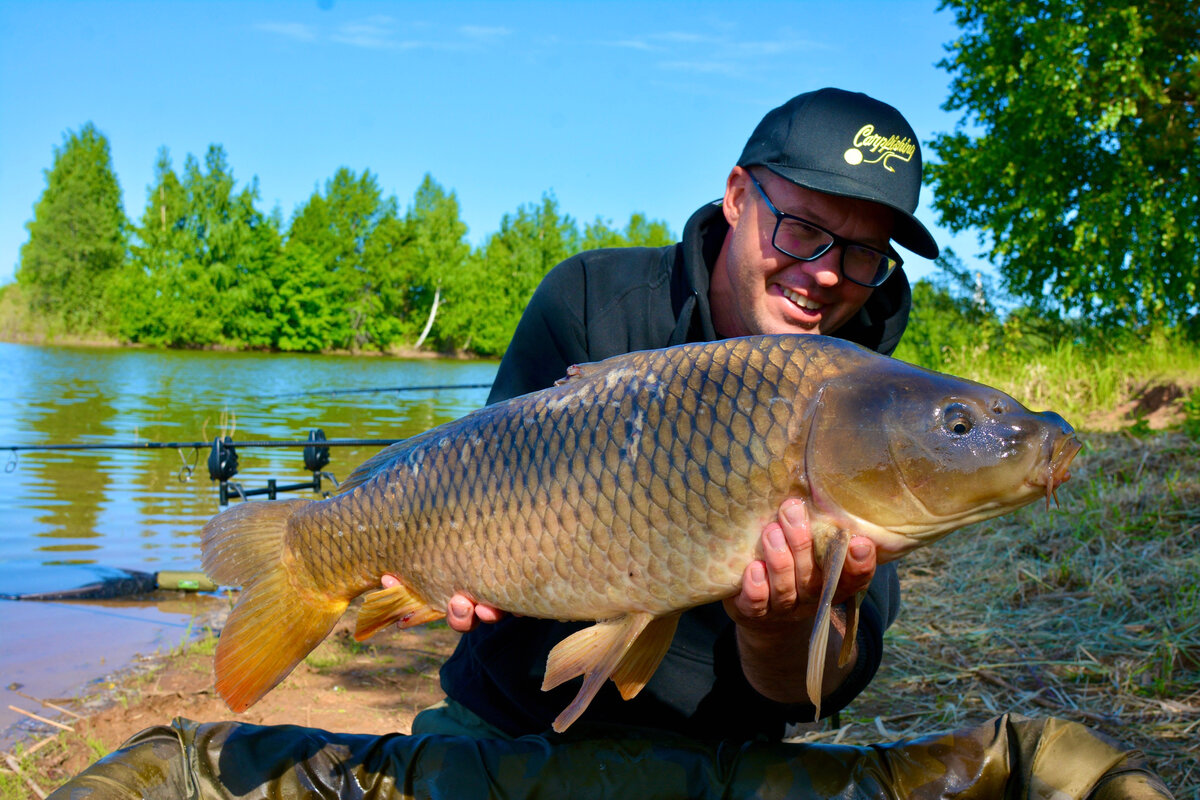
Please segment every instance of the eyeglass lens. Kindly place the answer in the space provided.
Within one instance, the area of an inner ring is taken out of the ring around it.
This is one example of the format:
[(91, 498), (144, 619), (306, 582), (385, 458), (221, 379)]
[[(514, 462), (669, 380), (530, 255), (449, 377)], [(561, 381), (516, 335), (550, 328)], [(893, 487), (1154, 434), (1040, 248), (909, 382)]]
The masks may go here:
[[(776, 229), (774, 243), (776, 247), (800, 259), (809, 260), (817, 258), (834, 244), (834, 239), (826, 232), (797, 219), (786, 217), (780, 220)], [(869, 285), (876, 284), (890, 273), (892, 260), (888, 255), (872, 249), (848, 243), (844, 249), (842, 264), (844, 274), (853, 281)]]

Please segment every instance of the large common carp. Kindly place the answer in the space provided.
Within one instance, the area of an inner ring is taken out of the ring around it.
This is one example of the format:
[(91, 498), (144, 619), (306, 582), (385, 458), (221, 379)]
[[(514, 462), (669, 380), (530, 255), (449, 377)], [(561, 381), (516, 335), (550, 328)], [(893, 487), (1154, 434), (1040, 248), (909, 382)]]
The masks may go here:
[[(329, 633), (352, 599), (370, 590), (357, 619), (356, 638), (363, 639), (390, 624), (414, 625), (440, 618), (454, 592), (520, 615), (598, 623), (565, 639), (550, 653), (543, 689), (583, 675), (581, 691), (554, 723), (558, 731), (570, 726), (609, 677), (628, 700), (649, 681), (671, 641), (681, 611), (737, 594), (746, 564), (760, 556), (761, 531), (787, 497), (804, 497), (826, 584), (811, 647), (807, 689), (817, 705), (832, 595), (852, 532), (872, 538), (883, 563), (969, 523), (1001, 514), (1053, 493), (1081, 445), (1056, 413), (1033, 413), (997, 389), (921, 369), (839, 340), (809, 334), (750, 337), (637, 352), (571, 368), (559, 385), (490, 406), (389, 447), (357, 468), (333, 499), (244, 502), (209, 521), (202, 538), (203, 567), (218, 583), (244, 587), (219, 640), (215, 663), (217, 690), (235, 712), (246, 709), (272, 688)], [(400, 575), (402, 585), (378, 589), (382, 573)], [(846, 641), (852, 642), (856, 616), (851, 608)]]

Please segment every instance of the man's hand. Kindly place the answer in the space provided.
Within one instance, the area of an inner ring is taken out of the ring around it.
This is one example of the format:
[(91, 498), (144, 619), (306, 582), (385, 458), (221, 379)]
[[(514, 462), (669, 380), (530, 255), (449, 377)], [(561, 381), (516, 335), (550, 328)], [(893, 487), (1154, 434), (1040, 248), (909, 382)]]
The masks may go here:
[[(505, 612), (484, 604), (477, 604), (469, 597), (460, 593), (452, 596), (447, 605), (446, 619), (452, 629), (461, 633), (465, 633), (474, 629), (478, 623), (494, 623), (503, 617)], [(381, 578), (381, 584), (385, 588), (400, 584), (399, 579), (390, 574), (384, 574)]]
[[(799, 702), (809, 700), (804, 685), (810, 635), (823, 584), (823, 574), (814, 554), (806, 507), (801, 499), (789, 498), (781, 506), (778, 520), (768, 524), (762, 533), (763, 560), (751, 562), (743, 573), (742, 593), (725, 601), (725, 609), (737, 626), (737, 636), (743, 672), (756, 691), (778, 702)], [(841, 604), (869, 586), (876, 567), (876, 547), (870, 539), (853, 536), (833, 602)], [(846, 666), (839, 668), (836, 663), (845, 627), (844, 616), (834, 613), (827, 652), (822, 695), (827, 696), (843, 683), (858, 660), (856, 646)]]
[[(788, 498), (781, 506), (778, 519), (765, 526), (762, 536), (763, 560), (751, 562), (743, 572), (742, 593), (725, 601), (726, 610), (740, 627), (763, 629), (808, 620), (815, 616), (823, 584), (823, 573), (816, 561), (806, 507), (800, 498)], [(868, 538), (857, 536), (851, 539), (848, 554), (833, 601), (835, 605), (844, 602), (869, 586), (876, 566), (875, 544)]]

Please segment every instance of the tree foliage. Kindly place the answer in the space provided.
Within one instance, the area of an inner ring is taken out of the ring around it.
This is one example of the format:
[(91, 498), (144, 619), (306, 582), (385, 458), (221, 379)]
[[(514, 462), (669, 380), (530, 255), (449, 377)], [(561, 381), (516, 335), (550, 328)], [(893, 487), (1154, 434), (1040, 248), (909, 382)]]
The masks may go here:
[(26, 225), (30, 238), (22, 247), (16, 277), (36, 314), (59, 321), (68, 332), (85, 333), (110, 330), (115, 318), (110, 282), (125, 262), (125, 217), (107, 139), (89, 121), (77, 132), (68, 132), (61, 147), (54, 148), (54, 165), (45, 172), (47, 186), (34, 209), (34, 219)]
[(131, 341), (170, 346), (222, 346), (265, 347), (273, 345), (273, 317), (278, 305), (270, 274), (281, 253), (277, 223), (261, 213), (255, 206), (259, 194), (255, 183), (238, 190), (223, 147), (210, 146), (203, 167), (194, 156), (187, 157), (182, 180), (175, 173), (167, 152), (161, 150), (156, 164), (155, 183), (148, 192), (147, 207), (136, 230), (137, 238), (122, 284), (125, 301), (121, 310), (120, 332)]
[(340, 348), (346, 349), (385, 348), (396, 335), (396, 322), (386, 316), (384, 297), (393, 287), (401, 266), (386, 256), (393, 243), (406, 237), (398, 222), (397, 203), (393, 197), (384, 198), (376, 177), (367, 169), (360, 176), (342, 166), (326, 184), (324, 194), (316, 191), (292, 219), (285, 249), (304, 276), (302, 281), (290, 280), (289, 292), (281, 297), (287, 303), (293, 291), (307, 296), (294, 309), (306, 306), (316, 312), (318, 303), (323, 323), (309, 332), (308, 339), (315, 337), (323, 342), (317, 349)]
[(990, 241), (990, 255), (1011, 291), (1037, 309), (1058, 308), (1090, 317), (1099, 331), (1111, 324), (1179, 323), (1197, 311), (1200, 271), (1200, 4), (1150, 0), (1133, 5), (1113, 0), (945, 0), (962, 32), (939, 65), (952, 74), (951, 94), (943, 108), (966, 112), (954, 132), (935, 137), (930, 172), (936, 191), (934, 206), (951, 230), (979, 229)]
[(515, 213), (502, 215), (499, 231), (488, 236), (482, 247), (471, 255), (454, 289), (459, 304), (455, 313), (449, 310), (440, 336), (444, 344), (488, 355), (500, 355), (506, 348), (519, 317), (537, 285), (552, 267), (579, 250), (579, 234), (573, 218), (560, 212), (557, 201), (551, 194), (544, 194), (539, 204), (522, 204)]
[[(466, 240), (467, 226), (461, 221), (457, 196), (452, 192), (448, 193), (427, 173), (416, 192), (413, 204), (404, 218), (412, 237), (408, 289), (404, 311), (413, 322), (424, 319), (415, 344), (420, 347), (434, 328), (445, 289), (451, 295), (446, 298), (450, 306), (460, 302), (460, 298), (465, 297), (462, 271), (471, 248)], [(435, 334), (435, 340), (447, 338)]]
[(618, 231), (612, 228), (607, 221), (599, 217), (593, 222), (585, 226), (581, 246), (584, 251), (601, 248), (624, 247), (657, 247), (674, 243), (676, 239), (665, 222), (648, 219), (643, 213), (634, 212), (623, 230)]
[[(60, 309), (98, 308), (120, 340), (158, 346), (256, 348), (311, 352), (337, 349), (386, 351), (434, 343), (439, 349), (501, 355), (531, 294), (548, 270), (583, 247), (669, 244), (673, 239), (665, 224), (635, 213), (620, 232), (598, 219), (582, 238), (575, 222), (549, 194), (502, 217), (499, 229), (474, 250), (468, 242), (456, 195), (425, 174), (403, 216), (395, 197), (384, 194), (374, 173), (342, 167), (296, 210), (286, 227), (279, 212), (260, 212), (257, 181), (238, 187), (223, 146), (211, 145), (202, 162), (190, 154), (178, 173), (166, 148), (159, 150), (141, 218), (132, 227), (125, 221), (103, 139), (89, 124), (58, 152), (20, 267), (21, 297), (41, 297), (35, 313), (59, 313)], [(94, 185), (108, 186), (109, 214), (91, 216), (108, 222), (108, 249), (83, 244), (70, 224)], [(74, 310), (77, 333), (96, 333), (99, 318)], [(77, 266), (84, 253), (106, 253), (87, 262), (86, 270)], [(127, 253), (123, 236), (127, 226), (133, 233)]]

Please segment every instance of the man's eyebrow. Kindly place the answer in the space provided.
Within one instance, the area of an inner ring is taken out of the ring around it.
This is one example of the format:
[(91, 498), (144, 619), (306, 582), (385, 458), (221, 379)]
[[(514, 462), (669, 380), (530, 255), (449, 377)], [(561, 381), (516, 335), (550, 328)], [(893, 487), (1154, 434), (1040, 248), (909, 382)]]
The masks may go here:
[[(800, 212), (793, 212), (780, 208), (780, 211), (793, 217), (798, 217), (803, 220), (814, 223), (832, 232), (837, 233), (827, 219), (823, 218), (817, 214), (806, 211)], [(847, 241), (886, 253), (891, 241), (890, 233), (881, 244), (844, 237)], [(893, 224), (889, 227), (894, 228), (894, 222), (895, 216), (893, 211)]]

